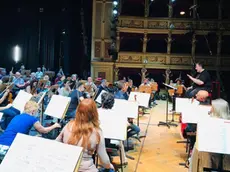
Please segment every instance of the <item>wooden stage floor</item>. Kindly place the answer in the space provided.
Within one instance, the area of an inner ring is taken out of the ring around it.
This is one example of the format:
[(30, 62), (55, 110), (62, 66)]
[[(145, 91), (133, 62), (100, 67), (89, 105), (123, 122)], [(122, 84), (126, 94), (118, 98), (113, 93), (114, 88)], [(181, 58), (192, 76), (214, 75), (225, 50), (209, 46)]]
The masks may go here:
[[(147, 114), (140, 118), (140, 126), (143, 134), (147, 129), (147, 136), (145, 142), (143, 138), (141, 143), (137, 142), (136, 150), (127, 152), (129, 153), (127, 154), (135, 158), (135, 160), (128, 160), (128, 167), (124, 168), (124, 172), (186, 172), (189, 170), (184, 167), (179, 165), (179, 163), (184, 162), (186, 157), (185, 148), (185, 144), (179, 144), (175, 142), (182, 139), (180, 132), (180, 125), (177, 127), (172, 127), (169, 129), (165, 126), (158, 127), (157, 125), (159, 121), (165, 121), (166, 103), (165, 101), (157, 101), (158, 105), (151, 109), (149, 114)], [(144, 141), (144, 146), (141, 155), (140, 153), (140, 149)], [(147, 127), (150, 118), (150, 124), (148, 130)], [(138, 164), (138, 159), (139, 155), (141, 157)], [(175, 118), (178, 119), (178, 117)], [(171, 115), (170, 118), (171, 120)]]

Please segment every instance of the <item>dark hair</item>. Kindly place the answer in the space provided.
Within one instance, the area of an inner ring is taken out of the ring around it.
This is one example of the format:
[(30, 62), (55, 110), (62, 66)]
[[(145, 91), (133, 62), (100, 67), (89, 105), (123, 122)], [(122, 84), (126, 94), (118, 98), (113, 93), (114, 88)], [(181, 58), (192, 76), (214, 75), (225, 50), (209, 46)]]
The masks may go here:
[(196, 64), (202, 67), (203, 68), (204, 68), (204, 64), (201, 62), (196, 62)]
[(110, 93), (106, 92), (102, 94), (101, 97), (101, 104), (104, 109), (112, 109), (113, 106), (115, 101), (114, 100), (114, 95)]

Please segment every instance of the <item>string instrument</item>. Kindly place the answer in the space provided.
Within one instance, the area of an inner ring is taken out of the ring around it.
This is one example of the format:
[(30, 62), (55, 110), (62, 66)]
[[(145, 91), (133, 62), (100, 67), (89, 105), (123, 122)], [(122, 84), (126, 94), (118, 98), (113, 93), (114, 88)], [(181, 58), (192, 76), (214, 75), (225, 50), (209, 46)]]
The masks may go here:
[(139, 92), (146, 93), (152, 94), (150, 93), (152, 93), (151, 86), (146, 85), (142, 85), (140, 86), (139, 87)]
[(10, 92), (9, 91), (8, 98), (8, 103), (11, 103), (12, 105), (13, 101), (13, 94)]

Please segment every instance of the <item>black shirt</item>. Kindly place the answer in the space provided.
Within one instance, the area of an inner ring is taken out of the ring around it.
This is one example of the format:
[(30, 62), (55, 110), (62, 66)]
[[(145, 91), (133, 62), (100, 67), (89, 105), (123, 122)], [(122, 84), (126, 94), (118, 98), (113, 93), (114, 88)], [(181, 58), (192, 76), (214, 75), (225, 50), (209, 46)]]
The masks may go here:
[(212, 89), (211, 88), (211, 78), (209, 73), (205, 70), (204, 70), (196, 76), (196, 79), (198, 79), (204, 82), (204, 84), (203, 85), (199, 85), (195, 83), (194, 82), (194, 86), (193, 84), (194, 88), (204, 88), (208, 90)]
[(72, 91), (72, 92), (69, 96), (71, 99), (71, 101), (67, 111), (67, 113), (72, 112), (75, 110), (76, 110), (77, 107), (80, 101), (80, 97), (83, 97), (83, 93), (77, 90), (76, 90)]

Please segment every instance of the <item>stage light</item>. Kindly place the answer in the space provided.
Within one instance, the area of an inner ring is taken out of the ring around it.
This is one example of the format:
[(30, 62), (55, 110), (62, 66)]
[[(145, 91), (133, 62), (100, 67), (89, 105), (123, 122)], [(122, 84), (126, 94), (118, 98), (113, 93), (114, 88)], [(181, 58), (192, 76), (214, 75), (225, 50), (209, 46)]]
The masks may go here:
[(114, 15), (117, 15), (118, 13), (117, 9), (114, 9), (113, 12)]
[(180, 14), (181, 15), (185, 15), (185, 11), (181, 11)]
[(113, 5), (116, 6), (118, 5), (118, 2), (117, 1), (113, 1)]
[(16, 64), (18, 61), (20, 61), (21, 57), (21, 50), (19, 46), (17, 44), (14, 48), (13, 53), (13, 58)]
[(170, 1), (175, 2), (177, 0), (172, 0)]

